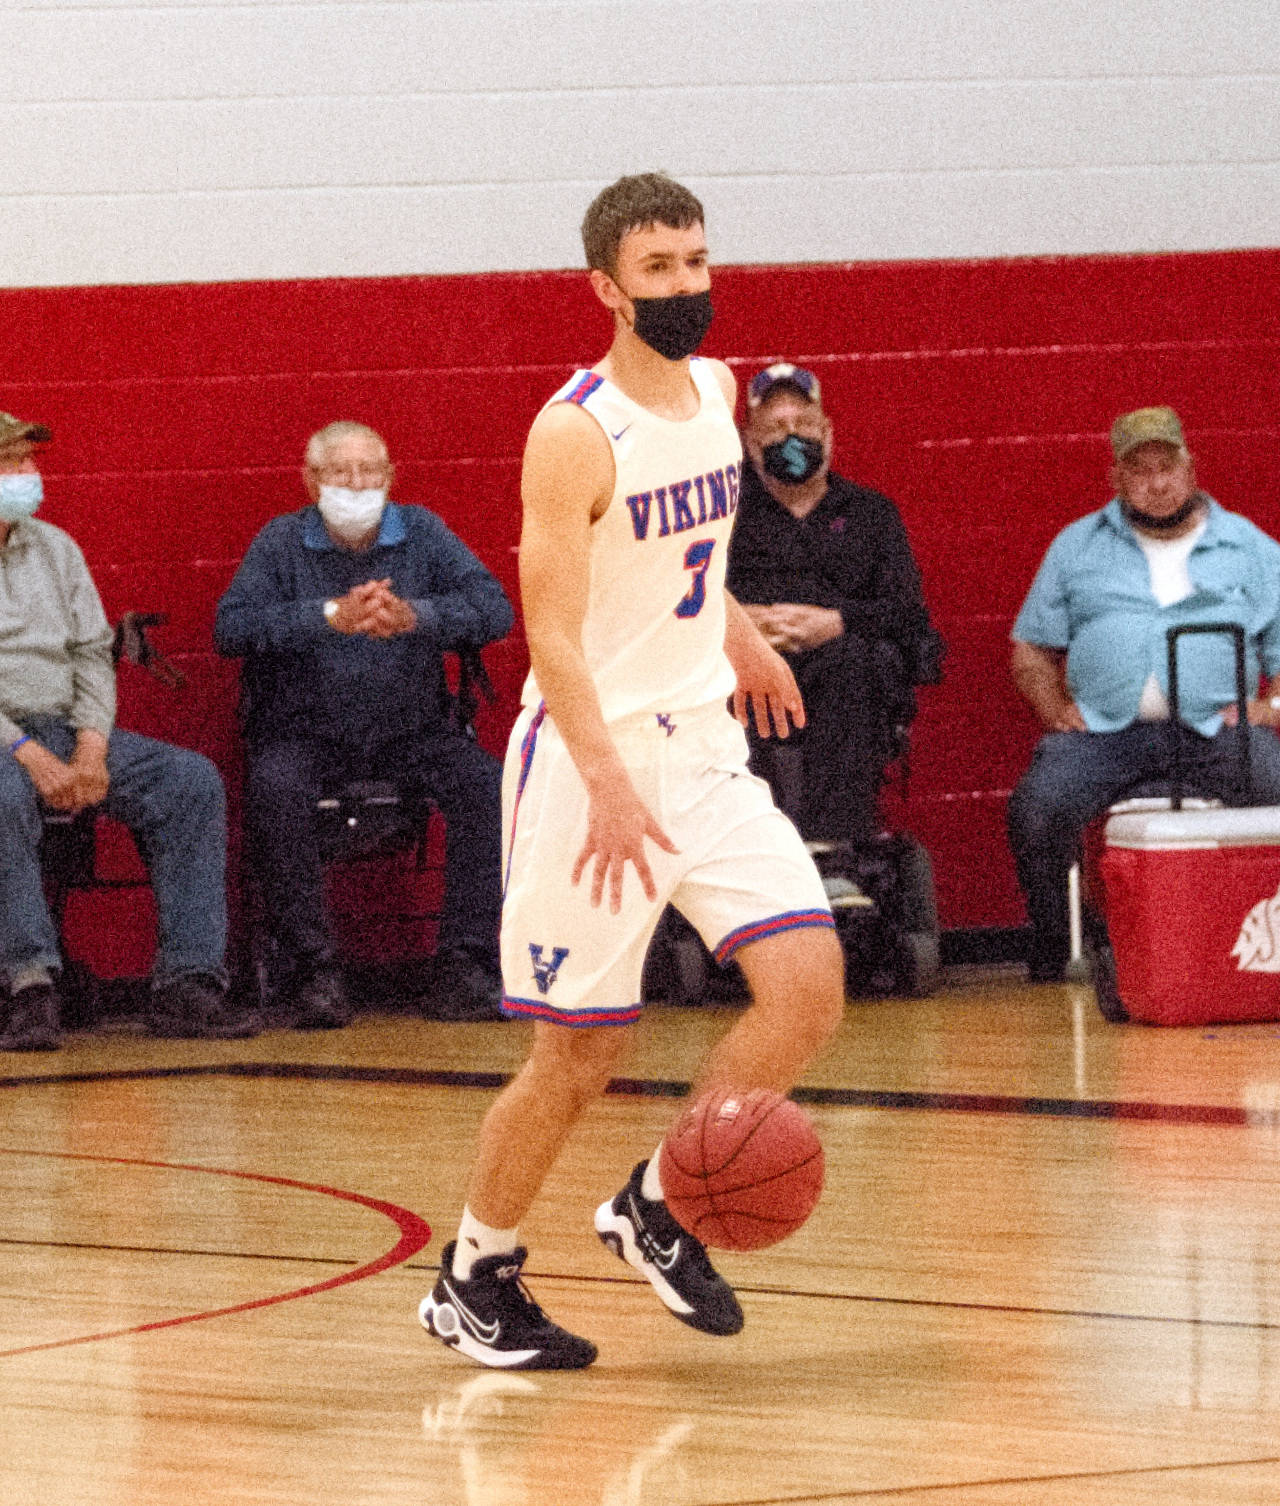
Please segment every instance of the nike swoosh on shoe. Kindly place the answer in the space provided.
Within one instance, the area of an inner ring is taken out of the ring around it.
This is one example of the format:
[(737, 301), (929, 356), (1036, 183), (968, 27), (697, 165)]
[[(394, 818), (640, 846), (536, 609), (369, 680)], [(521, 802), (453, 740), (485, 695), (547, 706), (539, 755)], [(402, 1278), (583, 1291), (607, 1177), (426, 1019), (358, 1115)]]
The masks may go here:
[(442, 1283), (448, 1293), (450, 1300), (475, 1336), (487, 1344), (495, 1344), (500, 1335), (501, 1327), (499, 1319), (489, 1323), (483, 1322), (458, 1295), (449, 1280), (445, 1278)]

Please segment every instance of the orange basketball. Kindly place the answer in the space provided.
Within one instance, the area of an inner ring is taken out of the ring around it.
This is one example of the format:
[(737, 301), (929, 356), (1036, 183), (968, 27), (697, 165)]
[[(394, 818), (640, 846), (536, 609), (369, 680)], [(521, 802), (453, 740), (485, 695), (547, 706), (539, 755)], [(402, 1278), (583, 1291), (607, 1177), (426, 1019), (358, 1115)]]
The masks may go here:
[(823, 1186), (824, 1154), (811, 1120), (795, 1102), (770, 1089), (752, 1089), (743, 1093), (717, 1088), (691, 1103), (664, 1139), (658, 1170), (666, 1203), (677, 1221), (705, 1245), (730, 1250), (753, 1250), (773, 1245), (801, 1227), (816, 1206)]

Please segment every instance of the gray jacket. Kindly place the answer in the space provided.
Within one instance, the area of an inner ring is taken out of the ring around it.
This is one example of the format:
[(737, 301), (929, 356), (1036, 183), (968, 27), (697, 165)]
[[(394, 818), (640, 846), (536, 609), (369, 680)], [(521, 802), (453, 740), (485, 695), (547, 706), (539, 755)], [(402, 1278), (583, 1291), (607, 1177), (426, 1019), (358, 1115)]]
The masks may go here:
[(23, 734), (21, 723), (34, 716), (54, 716), (78, 730), (91, 729), (110, 735), (115, 719), (115, 678), (111, 653), (113, 635), (81, 550), (66, 532), (36, 518), (13, 525), (0, 552), (0, 741), (6, 747)]

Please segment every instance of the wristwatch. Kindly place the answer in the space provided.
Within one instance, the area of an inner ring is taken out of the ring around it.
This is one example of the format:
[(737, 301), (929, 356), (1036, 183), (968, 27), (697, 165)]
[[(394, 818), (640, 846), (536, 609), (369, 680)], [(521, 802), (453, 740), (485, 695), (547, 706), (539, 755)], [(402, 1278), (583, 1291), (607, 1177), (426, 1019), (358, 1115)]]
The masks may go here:
[(339, 612), (339, 602), (334, 599), (328, 599), (323, 604), (323, 612), (326, 622), (332, 624)]

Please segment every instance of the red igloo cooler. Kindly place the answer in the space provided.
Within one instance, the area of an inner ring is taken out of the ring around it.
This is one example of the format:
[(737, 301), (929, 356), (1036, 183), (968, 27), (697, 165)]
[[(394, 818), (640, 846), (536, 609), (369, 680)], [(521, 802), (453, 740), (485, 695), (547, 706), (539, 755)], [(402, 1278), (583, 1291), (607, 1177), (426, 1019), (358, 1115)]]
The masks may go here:
[(1118, 1002), (1132, 1019), (1162, 1026), (1280, 1020), (1280, 806), (1261, 807), (1160, 810), (1113, 815), (1107, 822), (1100, 866), (1105, 898), (1106, 924), (1114, 960), (1114, 982), (1100, 974), (1096, 979), (1103, 1012), (1108, 1013), (1102, 990), (1113, 987)]

